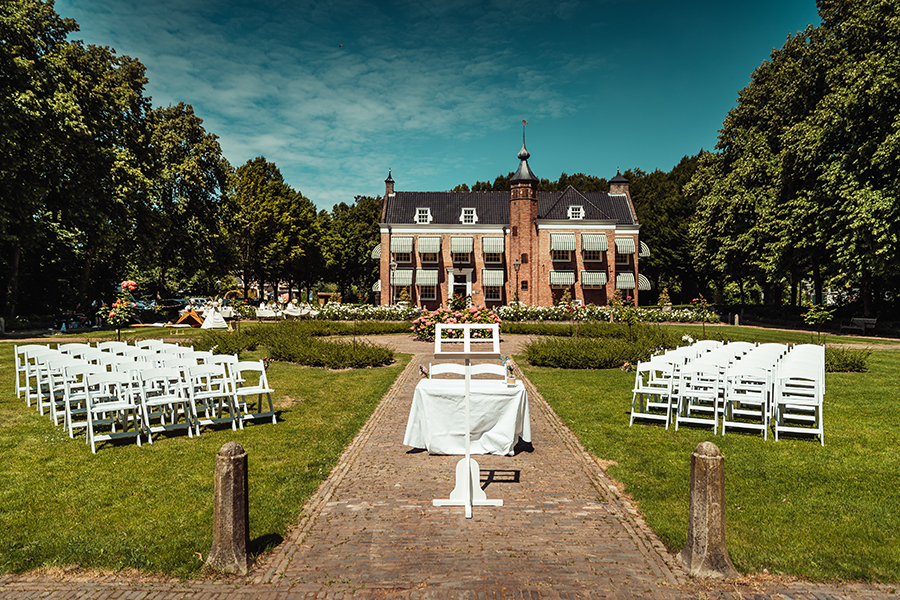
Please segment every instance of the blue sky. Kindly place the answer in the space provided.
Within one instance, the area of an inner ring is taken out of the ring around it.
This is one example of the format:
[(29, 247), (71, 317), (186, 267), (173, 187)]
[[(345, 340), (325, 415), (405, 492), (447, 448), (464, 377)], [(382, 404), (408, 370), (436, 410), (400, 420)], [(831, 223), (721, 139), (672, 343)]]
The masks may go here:
[(524, 118), (531, 168), (537, 176), (554, 180), (563, 172), (608, 177), (630, 168), (670, 170), (683, 156), (714, 148), (719, 127), (755, 68), (792, 33), (820, 23), (813, 0), (681, 0), (440, 0), (400, 0), (389, 2), (347, 0), (57, 0), (57, 13), (77, 20), (82, 30), (72, 37), (138, 58), (147, 68), (147, 91), (156, 107), (183, 101), (192, 105), (208, 131), (218, 135), (225, 155), (235, 167), (261, 154), (280, 168), (287, 182), (322, 208), (363, 195), (381, 195), (389, 167), (399, 191), (437, 191), (515, 171)]

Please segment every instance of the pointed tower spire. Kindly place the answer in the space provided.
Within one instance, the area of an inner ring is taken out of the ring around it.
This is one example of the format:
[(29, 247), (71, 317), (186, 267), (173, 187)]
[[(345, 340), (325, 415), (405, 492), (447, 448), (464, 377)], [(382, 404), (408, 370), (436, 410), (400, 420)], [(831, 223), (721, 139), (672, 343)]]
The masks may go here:
[(537, 182), (538, 178), (533, 174), (527, 161), (530, 156), (525, 143), (525, 126), (527, 122), (523, 120), (523, 140), (522, 147), (517, 156), (520, 161), (518, 169), (514, 175), (510, 180), (511, 183), (516, 182), (521, 182), (525, 183), (530, 182)]

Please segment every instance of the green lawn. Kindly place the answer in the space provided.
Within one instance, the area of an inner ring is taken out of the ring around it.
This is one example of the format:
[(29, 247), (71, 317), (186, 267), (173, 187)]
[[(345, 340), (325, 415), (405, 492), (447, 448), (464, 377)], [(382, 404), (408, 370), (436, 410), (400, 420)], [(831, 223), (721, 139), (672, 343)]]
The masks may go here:
[(733, 433), (714, 436), (709, 428), (669, 428), (645, 422), (628, 427), (634, 374), (618, 370), (586, 371), (560, 370), (523, 365), (523, 371), (594, 456), (618, 463), (608, 468), (611, 476), (623, 483), (647, 521), (674, 554), (686, 543), (691, 453), (700, 441), (714, 441), (722, 451), (726, 461), (727, 543), (734, 564), (741, 572), (787, 574), (815, 580), (830, 579), (900, 582), (900, 414), (900, 394), (896, 380), (900, 369), (900, 351), (883, 350), (872, 352), (868, 373), (827, 374), (824, 414), (825, 446), (808, 436), (765, 440), (758, 434)]
[(211, 546), (215, 455), (226, 441), (239, 441), (249, 454), (251, 549), (255, 555), (278, 544), (310, 496), (331, 471), (337, 459), (408, 362), (409, 355), (398, 355), (398, 362), (389, 367), (338, 372), (274, 363), (269, 368), (269, 381), (277, 391), (278, 424), (253, 424), (236, 433), (226, 426), (204, 429), (200, 437), (191, 439), (182, 431), (168, 436), (155, 436), (155, 443), (138, 448), (131, 439), (102, 444), (93, 456), (82, 432), (74, 440), (15, 396), (13, 343), (1, 343), (0, 352), (0, 572), (20, 572), (40, 567), (79, 565), (83, 569), (136, 569), (185, 576), (197, 573), (203, 564), (195, 552), (205, 558)]

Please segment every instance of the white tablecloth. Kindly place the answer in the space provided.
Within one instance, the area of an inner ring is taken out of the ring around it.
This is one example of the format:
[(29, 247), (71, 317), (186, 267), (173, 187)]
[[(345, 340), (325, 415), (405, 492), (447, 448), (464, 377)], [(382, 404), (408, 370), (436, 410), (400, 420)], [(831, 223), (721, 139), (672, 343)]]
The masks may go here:
[[(527, 393), (521, 381), (509, 388), (503, 380), (472, 379), (471, 383), (470, 402), (471, 454), (511, 455), (519, 438), (526, 442), (531, 442), (530, 415)], [(424, 379), (417, 383), (403, 444), (417, 448), (424, 448), (433, 453), (453, 455), (465, 454), (465, 414), (464, 379)]]

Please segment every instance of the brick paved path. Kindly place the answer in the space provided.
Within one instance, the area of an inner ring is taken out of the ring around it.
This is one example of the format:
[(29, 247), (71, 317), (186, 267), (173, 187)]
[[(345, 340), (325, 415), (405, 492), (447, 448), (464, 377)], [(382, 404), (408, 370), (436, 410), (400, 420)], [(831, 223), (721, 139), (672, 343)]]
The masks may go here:
[[(391, 345), (416, 355), (338, 463), (335, 470), (306, 506), (305, 517), (273, 554), (265, 558), (249, 577), (200, 582), (110, 577), (90, 581), (0, 576), (0, 599), (43, 598), (340, 598), (397, 597), (414, 599), (589, 598), (787, 597), (792, 598), (892, 598), (889, 588), (859, 585), (838, 587), (808, 584), (713, 584), (691, 581), (628, 503), (615, 493), (615, 486), (530, 385), (533, 452), (521, 452), (512, 457), (477, 456), (487, 497), (504, 499), (504, 507), (474, 507), (474, 519), (465, 519), (462, 507), (434, 508), (431, 499), (449, 497), (459, 457), (433, 456), (401, 445), (419, 366), (431, 361), (430, 348), (401, 338), (390, 338)], [(504, 340), (504, 352), (513, 353), (518, 339)]]

